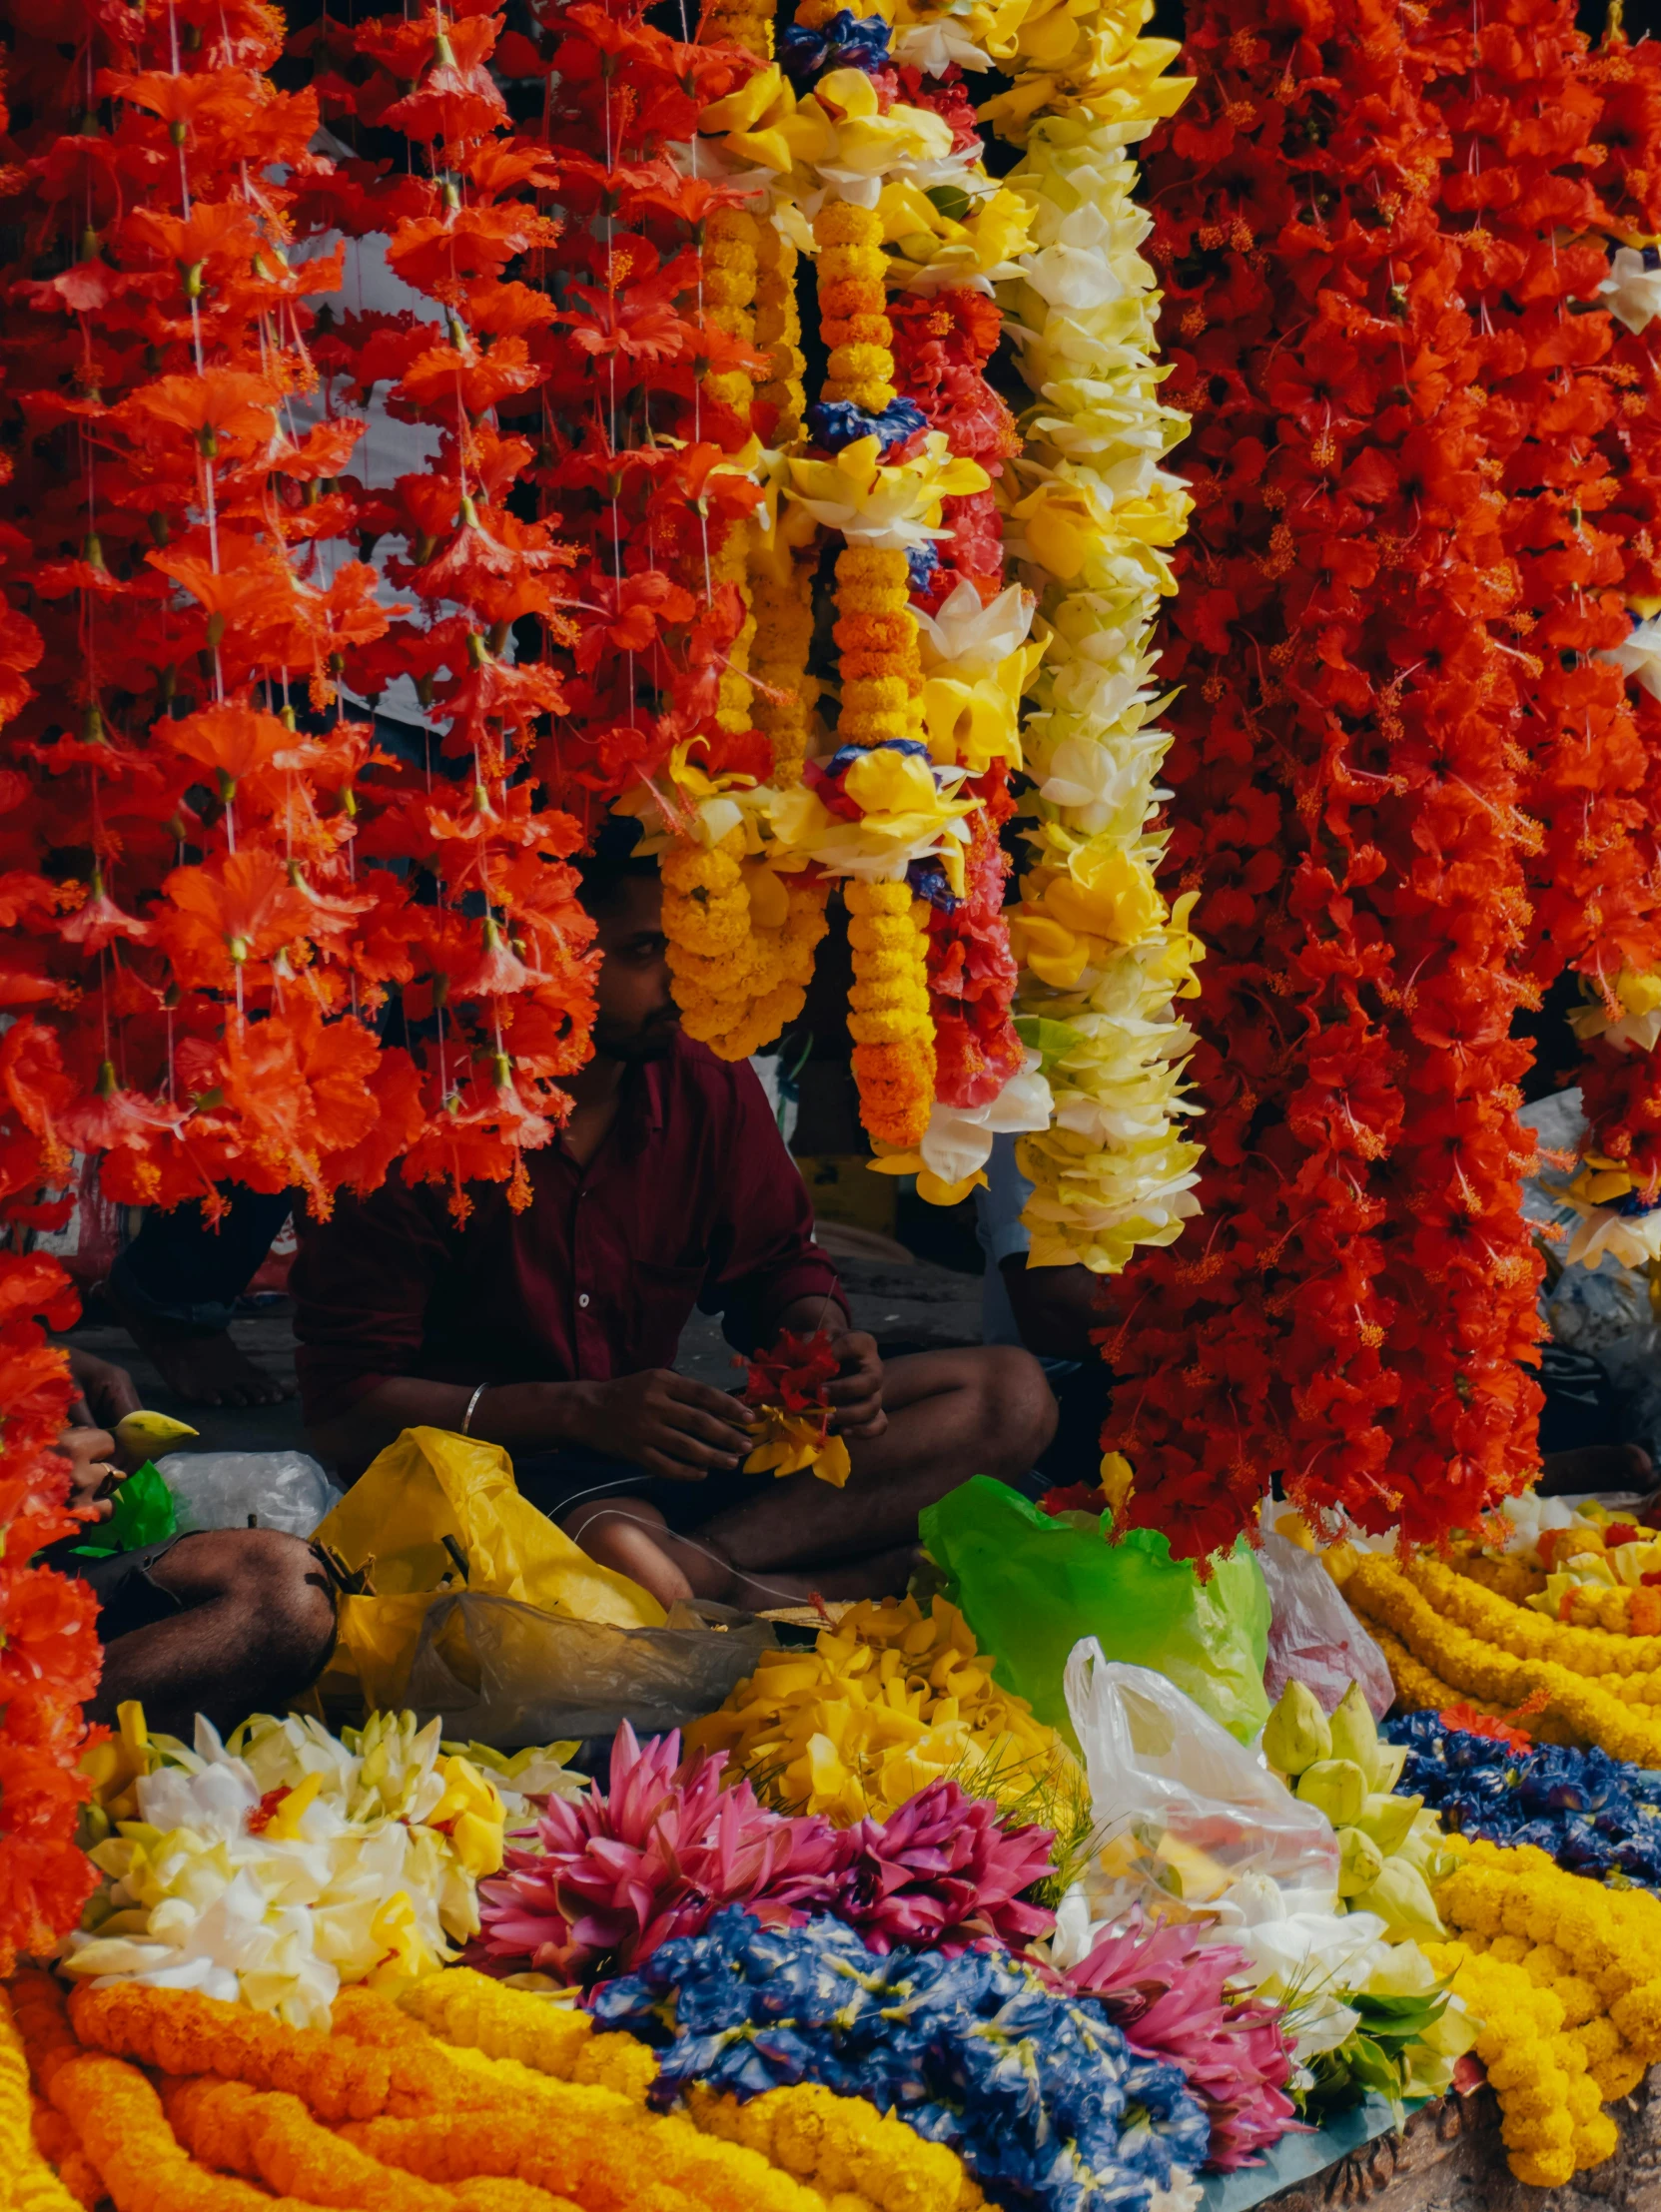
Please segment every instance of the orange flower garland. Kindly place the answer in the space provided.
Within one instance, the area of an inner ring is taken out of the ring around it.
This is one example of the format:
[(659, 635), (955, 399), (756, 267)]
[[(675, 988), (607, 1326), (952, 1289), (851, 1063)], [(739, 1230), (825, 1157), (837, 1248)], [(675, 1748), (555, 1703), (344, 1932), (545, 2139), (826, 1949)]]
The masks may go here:
[[(653, 2206), (657, 2212), (811, 2212), (818, 2199), (756, 2150), (703, 2133), (684, 2117), (655, 2118), (632, 2094), (544, 2076), (512, 2060), (443, 2045), (385, 1999), (356, 1991), (338, 2006), (334, 2036), (316, 2034), (188, 1992), (130, 1985), (64, 1996), (45, 1973), (25, 1972), (12, 1986), (18, 2029), (53, 2123), (45, 2130), (62, 2171), (85, 2174), (119, 2212), (246, 2212), (275, 2201), (289, 2212), (436, 2212), (455, 2203), (479, 2212), (607, 2212), (619, 2205)], [(649, 2078), (654, 2060), (628, 2037), (619, 2040)]]

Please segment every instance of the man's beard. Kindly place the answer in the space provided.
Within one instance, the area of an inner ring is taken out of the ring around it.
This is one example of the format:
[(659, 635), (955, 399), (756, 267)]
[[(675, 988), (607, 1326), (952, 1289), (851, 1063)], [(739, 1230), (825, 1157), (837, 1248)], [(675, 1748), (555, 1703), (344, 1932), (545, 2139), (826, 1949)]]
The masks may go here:
[(626, 1065), (657, 1062), (671, 1056), (679, 1029), (679, 1010), (671, 1009), (640, 1025), (626, 1029), (609, 1024), (602, 1019), (595, 1024), (593, 1042), (595, 1053)]

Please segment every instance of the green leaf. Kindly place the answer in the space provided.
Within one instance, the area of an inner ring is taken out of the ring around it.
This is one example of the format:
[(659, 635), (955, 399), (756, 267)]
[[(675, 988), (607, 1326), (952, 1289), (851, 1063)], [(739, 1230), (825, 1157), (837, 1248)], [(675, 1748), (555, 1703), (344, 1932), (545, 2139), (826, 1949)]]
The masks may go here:
[(960, 188), (945, 185), (927, 189), (925, 196), (942, 216), (951, 222), (962, 223), (966, 221), (971, 211), (973, 204), (968, 194)]
[(1017, 1016), (1015, 1020), (1015, 1029), (1025, 1048), (1040, 1053), (1042, 1062), (1041, 1073), (1047, 1076), (1056, 1062), (1078, 1047), (1083, 1041), (1083, 1034), (1071, 1025), (1039, 1016)]
[(78, 1556), (106, 1557), (166, 1541), (178, 1532), (174, 1499), (153, 1463), (147, 1460), (115, 1488), (111, 1518), (98, 1526), (89, 1542), (74, 1547)]

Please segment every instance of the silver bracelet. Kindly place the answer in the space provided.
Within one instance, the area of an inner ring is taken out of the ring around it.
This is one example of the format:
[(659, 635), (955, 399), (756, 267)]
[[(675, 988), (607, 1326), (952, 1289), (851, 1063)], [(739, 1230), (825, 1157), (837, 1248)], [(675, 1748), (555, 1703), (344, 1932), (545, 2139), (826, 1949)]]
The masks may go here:
[(460, 1427), (460, 1433), (464, 1436), (470, 1436), (470, 1424), (477, 1405), (484, 1392), (491, 1386), (485, 1382), (481, 1382), (473, 1390), (469, 1398)]

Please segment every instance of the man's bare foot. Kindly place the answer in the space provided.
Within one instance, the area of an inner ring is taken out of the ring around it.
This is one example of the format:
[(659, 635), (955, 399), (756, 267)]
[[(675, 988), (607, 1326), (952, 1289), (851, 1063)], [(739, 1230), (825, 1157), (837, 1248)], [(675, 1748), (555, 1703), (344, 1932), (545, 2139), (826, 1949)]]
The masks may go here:
[(586, 1501), (572, 1509), (559, 1524), (589, 1558), (638, 1584), (667, 1609), (698, 1594), (669, 1549), (676, 1543), (656, 1509), (641, 1499), (626, 1497), (604, 1497)]
[(227, 1331), (197, 1333), (153, 1320), (110, 1297), (117, 1318), (161, 1374), (170, 1391), (189, 1405), (243, 1407), (277, 1404), (295, 1395), (295, 1386), (258, 1366), (241, 1351)]
[(583, 1502), (562, 1518), (561, 1525), (588, 1556), (646, 1588), (666, 1608), (698, 1597), (755, 1611), (811, 1603), (816, 1596), (839, 1602), (904, 1594), (916, 1557), (916, 1545), (908, 1544), (856, 1561), (813, 1571), (743, 1570), (702, 1533), (683, 1537), (671, 1531), (656, 1508), (638, 1498), (612, 1497)]

